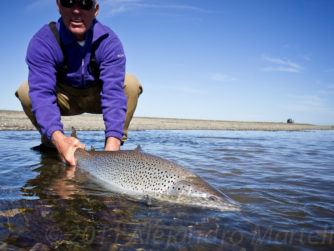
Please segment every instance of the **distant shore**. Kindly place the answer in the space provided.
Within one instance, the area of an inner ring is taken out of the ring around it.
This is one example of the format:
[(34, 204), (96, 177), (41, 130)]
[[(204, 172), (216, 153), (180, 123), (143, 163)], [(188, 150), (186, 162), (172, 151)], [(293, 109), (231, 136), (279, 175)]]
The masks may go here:
[[(273, 131), (288, 131), (311, 130), (334, 130), (334, 126), (320, 126), (316, 125), (295, 123), (291, 124), (275, 122), (249, 122), (231, 121), (209, 120), (184, 119), (162, 118), (140, 117), (134, 117), (130, 125), (129, 130), (250, 130)], [(71, 116), (66, 116), (62, 117), (62, 121), (65, 130), (70, 130), (72, 126), (79, 130), (89, 131), (92, 130), (103, 130), (105, 129), (102, 115), (84, 114), (83, 115)], [(18, 111), (0, 110), (0, 130), (35, 130), (35, 129), (23, 111)]]

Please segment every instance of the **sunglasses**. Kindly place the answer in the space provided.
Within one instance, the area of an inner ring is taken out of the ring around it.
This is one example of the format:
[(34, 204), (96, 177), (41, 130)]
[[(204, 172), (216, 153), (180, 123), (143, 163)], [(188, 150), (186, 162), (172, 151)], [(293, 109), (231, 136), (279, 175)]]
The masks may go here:
[(90, 10), (95, 5), (96, 1), (90, 0), (60, 0), (60, 2), (62, 6), (67, 8), (71, 8), (73, 7), (75, 3), (79, 3), (79, 7), (84, 10)]

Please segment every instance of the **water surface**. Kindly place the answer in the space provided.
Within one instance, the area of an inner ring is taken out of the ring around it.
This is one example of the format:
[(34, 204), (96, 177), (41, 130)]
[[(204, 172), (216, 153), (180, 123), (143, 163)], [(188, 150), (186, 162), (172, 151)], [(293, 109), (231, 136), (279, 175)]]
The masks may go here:
[[(29, 149), (39, 143), (39, 134), (34, 131), (0, 131), (0, 250), (40, 249), (79, 250), (135, 250), (140, 248), (158, 250), (165, 249), (174, 250), (334, 250), (334, 131), (274, 132), (232, 131), (130, 131), (128, 143), (122, 149), (134, 149), (139, 143), (144, 151), (176, 162), (190, 169), (221, 191), (242, 205), (242, 212), (218, 212), (205, 209), (158, 203), (149, 207), (144, 203), (133, 201), (105, 190), (73, 169), (62, 164), (54, 153), (43, 154)], [(103, 150), (103, 132), (78, 132), (78, 136), (87, 146), (94, 145), (97, 150)]]

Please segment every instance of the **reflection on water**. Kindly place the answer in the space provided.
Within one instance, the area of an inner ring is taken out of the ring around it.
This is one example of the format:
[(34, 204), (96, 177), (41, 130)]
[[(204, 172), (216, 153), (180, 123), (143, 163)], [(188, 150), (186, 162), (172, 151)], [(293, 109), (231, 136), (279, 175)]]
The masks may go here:
[[(334, 250), (334, 143), (334, 131), (279, 132), (213, 131), (142, 131), (130, 132), (130, 140), (123, 149), (134, 149), (139, 143), (145, 151), (176, 162), (190, 169), (243, 206), (241, 212), (218, 212), (205, 209), (158, 203), (149, 207), (144, 203), (129, 200), (118, 195), (104, 190), (81, 173), (60, 163), (55, 153), (42, 154), (29, 148), (40, 143), (38, 132), (0, 131), (0, 250), (54, 250), (134, 250), (138, 249), (225, 250)], [(94, 145), (96, 149), (103, 149), (103, 132), (78, 132), (78, 136), (87, 145)]]

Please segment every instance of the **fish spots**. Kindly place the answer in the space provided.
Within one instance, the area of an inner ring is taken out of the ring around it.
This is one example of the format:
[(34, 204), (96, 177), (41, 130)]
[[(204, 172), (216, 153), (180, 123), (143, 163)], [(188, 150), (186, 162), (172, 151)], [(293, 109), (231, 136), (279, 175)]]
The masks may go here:
[(107, 155), (102, 155), (94, 160), (94, 167), (92, 167), (92, 163), (90, 163), (89, 171), (100, 177), (106, 182), (111, 182), (122, 190), (135, 193), (151, 192), (156, 193), (165, 193), (174, 184), (179, 180), (180, 176), (175, 170), (182, 167), (162, 159), (141, 153), (133, 154), (137, 158), (129, 158), (129, 156), (118, 154), (117, 158), (104, 157)]

